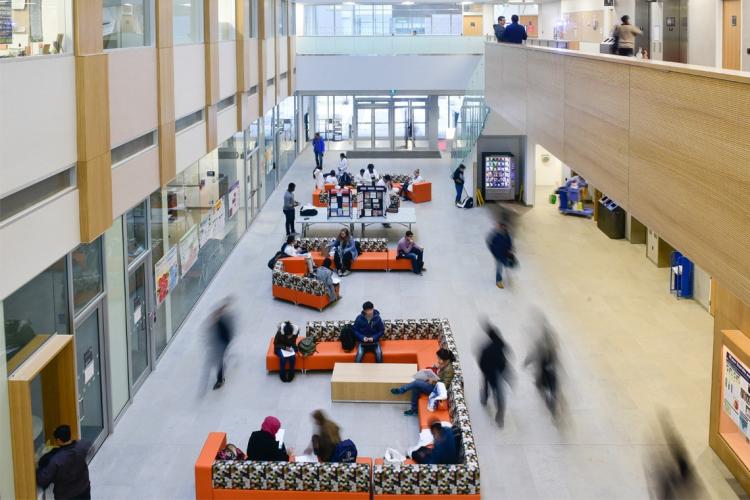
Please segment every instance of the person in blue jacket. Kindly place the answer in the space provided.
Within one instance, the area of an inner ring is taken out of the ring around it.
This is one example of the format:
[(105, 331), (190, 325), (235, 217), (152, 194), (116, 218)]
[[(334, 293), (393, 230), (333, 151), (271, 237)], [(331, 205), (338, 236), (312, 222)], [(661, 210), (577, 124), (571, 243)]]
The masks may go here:
[(325, 143), (324, 139), (320, 135), (320, 133), (315, 133), (314, 137), (312, 141), (315, 158), (316, 166), (322, 168), (323, 162), (323, 157), (325, 150)]
[(439, 421), (435, 421), (431, 425), (430, 429), (434, 440), (434, 446), (426, 461), (427, 464), (456, 464), (458, 460), (455, 435), (450, 427), (443, 426)]
[(333, 241), (331, 245), (334, 255), (333, 254), (338, 276), (346, 276), (351, 274), (351, 267), (352, 263), (358, 256), (358, 252), (356, 244), (356, 240), (352, 237), (348, 228), (343, 228), (337, 237)]
[(512, 258), (513, 248), (512, 240), (507, 226), (504, 222), (498, 222), (496, 228), (487, 236), (487, 245), (496, 262), (496, 286), (502, 289), (504, 286), (502, 272), (504, 266), (510, 267)]
[(382, 362), (382, 351), (379, 342), (384, 333), (384, 324), (380, 316), (379, 311), (375, 310), (372, 302), (368, 301), (362, 305), (362, 311), (355, 320), (353, 327), (356, 336), (359, 342), (355, 359), (356, 364), (361, 362), (366, 351), (374, 351), (377, 364)]
[(519, 16), (514, 14), (511, 18), (511, 24), (506, 26), (502, 34), (502, 41), (508, 43), (522, 44), (527, 38), (526, 30), (524, 26), (519, 24)]

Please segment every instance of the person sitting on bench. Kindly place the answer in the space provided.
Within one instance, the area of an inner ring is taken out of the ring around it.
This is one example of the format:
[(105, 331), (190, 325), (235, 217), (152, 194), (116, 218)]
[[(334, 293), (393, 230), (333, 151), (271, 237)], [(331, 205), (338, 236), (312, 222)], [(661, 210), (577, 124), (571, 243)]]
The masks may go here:
[(318, 267), (315, 272), (315, 276), (317, 280), (323, 282), (326, 288), (330, 302), (333, 302), (341, 298), (337, 296), (335, 285), (339, 281), (337, 277), (335, 282), (331, 268), (332, 260), (327, 256), (323, 261), (321, 266)]
[(453, 353), (449, 349), (441, 348), (436, 352), (437, 358), (437, 363), (432, 368), (436, 373), (437, 377), (429, 380), (416, 379), (409, 383), (398, 388), (392, 388), (391, 393), (397, 395), (411, 391), (411, 406), (409, 410), (404, 411), (404, 415), (411, 416), (418, 415), (418, 401), (421, 394), (429, 395), (433, 392), (436, 382), (442, 382), (448, 389), (454, 377), (453, 363), (456, 359)]
[(345, 276), (351, 274), (351, 267), (352, 263), (358, 256), (356, 241), (351, 235), (348, 228), (343, 228), (335, 240), (331, 243), (331, 248), (338, 275)]
[(423, 262), (423, 257), (424, 249), (416, 244), (414, 240), (414, 236), (412, 231), (406, 231), (405, 236), (399, 240), (397, 247), (397, 259), (402, 259), (404, 258), (412, 260), (412, 269), (415, 274), (421, 275), (426, 269)]
[(422, 177), (419, 169), (416, 169), (413, 174), (413, 177), (407, 180), (399, 193), (402, 196), (403, 200), (409, 200), (408, 195), (409, 192), (413, 192), (414, 188), (414, 184), (420, 183), (424, 182), (424, 178)]
[(368, 301), (362, 305), (362, 311), (356, 319), (353, 326), (355, 334), (359, 342), (355, 359), (356, 364), (362, 362), (365, 352), (370, 351), (374, 351), (377, 364), (382, 362), (382, 351), (379, 342), (380, 338), (383, 336), (385, 327), (380, 315), (379, 311), (375, 310), (372, 302)]

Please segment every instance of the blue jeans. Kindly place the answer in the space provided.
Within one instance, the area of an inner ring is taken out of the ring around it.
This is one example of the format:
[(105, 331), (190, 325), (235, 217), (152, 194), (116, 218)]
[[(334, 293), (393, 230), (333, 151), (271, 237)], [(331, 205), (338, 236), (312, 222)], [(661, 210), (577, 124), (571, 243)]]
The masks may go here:
[(382, 351), (379, 343), (377, 343), (366, 345), (359, 343), (357, 349), (357, 353), (355, 358), (355, 362), (358, 363), (362, 362), (365, 352), (370, 351), (374, 351), (377, 364), (378, 363), (382, 363)]
[(463, 192), (463, 184), (460, 184), (456, 183), (455, 185), (456, 193), (455, 203), (460, 203)]
[(280, 365), (280, 374), (283, 378), (287, 371), (291, 372), (293, 374), (295, 370), (295, 364), (296, 356), (284, 357), (280, 349), (275, 349), (275, 354), (279, 357)]
[(423, 251), (414, 247), (411, 252), (402, 255), (398, 258), (405, 258), (411, 260), (412, 264), (412, 271), (417, 274), (421, 272), (423, 267)]
[(496, 259), (496, 282), (502, 282), (502, 276), (503, 264), (500, 260)]
[(419, 396), (422, 394), (426, 394), (428, 395), (433, 392), (434, 386), (426, 381), (419, 380), (415, 380), (399, 388), (399, 392), (403, 393), (411, 390), (411, 407), (413, 410), (417, 410)]
[(324, 153), (322, 152), (314, 152), (315, 158), (316, 166), (321, 167), (322, 167), (323, 163), (323, 157)]

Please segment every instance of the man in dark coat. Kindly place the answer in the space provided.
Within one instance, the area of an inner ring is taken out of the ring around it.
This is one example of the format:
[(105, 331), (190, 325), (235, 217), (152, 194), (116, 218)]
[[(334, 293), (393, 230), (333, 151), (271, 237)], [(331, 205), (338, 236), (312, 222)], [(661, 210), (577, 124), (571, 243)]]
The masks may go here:
[(67, 425), (61, 425), (54, 431), (53, 436), (58, 447), (42, 456), (36, 474), (37, 485), (44, 490), (54, 482), (54, 499), (87, 500), (91, 499), (89, 473), (86, 458), (91, 446), (90, 442), (83, 440), (76, 441), (72, 440), (71, 428)]
[(490, 389), (494, 395), (497, 411), (495, 421), (501, 428), (504, 424), (505, 401), (502, 384), (504, 379), (510, 384), (512, 377), (507, 358), (507, 353), (509, 349), (503, 340), (497, 328), (487, 322), (483, 327), (490, 341), (484, 346), (479, 356), (479, 366), (484, 378), (481, 399), (482, 405), (487, 405)]

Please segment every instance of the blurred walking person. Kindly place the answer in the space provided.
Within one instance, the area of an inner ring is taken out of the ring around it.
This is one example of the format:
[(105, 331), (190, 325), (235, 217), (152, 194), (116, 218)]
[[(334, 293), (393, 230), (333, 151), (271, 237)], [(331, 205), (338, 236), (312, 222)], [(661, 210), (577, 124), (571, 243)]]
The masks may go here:
[(557, 341), (553, 332), (546, 320), (542, 317), (542, 333), (524, 362), (524, 367), (532, 365), (535, 375), (535, 384), (553, 418), (557, 419), (560, 415), (561, 400), (559, 386), (559, 362)]
[(506, 223), (502, 221), (496, 222), (496, 228), (487, 236), (487, 245), (496, 262), (496, 286), (501, 289), (505, 288), (502, 275), (503, 267), (514, 267), (516, 262), (513, 252), (513, 246), (511, 237)]
[(491, 391), (493, 395), (497, 410), (495, 420), (498, 426), (504, 427), (505, 401), (503, 383), (512, 384), (512, 373), (508, 361), (509, 348), (502, 338), (498, 329), (486, 320), (483, 328), (489, 339), (481, 351), (478, 362), (483, 375), (483, 384), (480, 397), (482, 406), (486, 406)]
[(663, 452), (654, 460), (649, 468), (650, 474), (650, 496), (655, 499), (662, 500), (683, 500), (705, 498), (707, 493), (704, 489), (698, 476), (695, 472), (685, 445), (673, 425), (667, 413), (663, 412), (660, 416), (660, 425), (663, 438), (667, 444), (667, 450)]
[(225, 379), (226, 352), (234, 334), (232, 318), (230, 314), (231, 298), (226, 298), (211, 315), (212, 324), (208, 334), (209, 354), (209, 364), (217, 366), (218, 370), (215, 383), (212, 389), (216, 390), (223, 386)]

